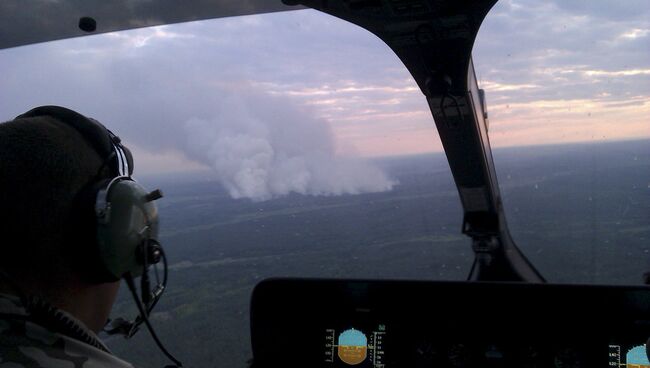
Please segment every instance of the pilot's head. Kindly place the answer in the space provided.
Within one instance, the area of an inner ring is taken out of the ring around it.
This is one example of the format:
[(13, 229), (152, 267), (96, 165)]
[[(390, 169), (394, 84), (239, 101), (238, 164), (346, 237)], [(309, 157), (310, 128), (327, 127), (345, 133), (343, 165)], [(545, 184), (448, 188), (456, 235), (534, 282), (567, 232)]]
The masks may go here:
[(108, 131), (100, 124), (70, 110), (58, 107), (49, 106), (34, 109), (10, 121), (0, 124), (0, 254), (0, 269), (6, 276), (0, 279), (0, 292), (26, 294), (43, 298), (52, 304), (73, 314), (95, 332), (102, 328), (114, 300), (119, 284), (119, 278), (104, 277), (93, 270), (95, 255), (94, 198), (84, 198), (95, 195), (97, 183), (103, 183), (118, 175), (115, 168), (123, 164), (132, 168), (130, 153), (121, 158), (116, 155)]

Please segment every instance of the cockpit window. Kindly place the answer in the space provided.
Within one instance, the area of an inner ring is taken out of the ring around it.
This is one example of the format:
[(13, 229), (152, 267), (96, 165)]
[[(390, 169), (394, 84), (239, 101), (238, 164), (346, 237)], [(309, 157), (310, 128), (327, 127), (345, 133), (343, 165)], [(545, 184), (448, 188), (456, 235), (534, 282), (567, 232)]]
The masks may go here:
[(650, 160), (650, 50), (646, 45), (650, 39), (649, 7), (638, 2), (579, 4), (564, 2), (535, 2), (499, 1), (491, 11), (481, 28), (474, 49), (475, 64), (481, 87), (486, 90), (491, 125), (489, 131), (499, 181), (511, 232), (519, 247), (550, 282), (639, 284), (643, 274), (650, 269), (649, 223)]
[[(264, 278), (281, 276), (359, 278), (464, 279), (469, 272), (473, 257), (468, 239), (461, 235), (462, 208), (428, 106), (414, 80), (392, 51), (368, 31), (317, 11), (300, 11), (211, 20), (56, 41), (0, 51), (0, 113), (5, 121), (37, 105), (60, 104), (97, 119), (114, 131), (135, 154), (135, 177), (147, 187), (160, 187), (166, 196), (158, 202), (161, 224), (160, 234), (171, 264), (168, 290), (151, 317), (161, 338), (176, 351), (182, 351), (187, 365), (203, 366), (214, 360), (227, 367), (242, 366), (250, 356), (248, 315), (249, 299), (254, 285)], [(166, 364), (144, 332), (127, 341), (118, 337), (109, 338), (109, 345), (120, 356), (144, 366)], [(117, 317), (136, 314), (126, 291), (112, 313)]]

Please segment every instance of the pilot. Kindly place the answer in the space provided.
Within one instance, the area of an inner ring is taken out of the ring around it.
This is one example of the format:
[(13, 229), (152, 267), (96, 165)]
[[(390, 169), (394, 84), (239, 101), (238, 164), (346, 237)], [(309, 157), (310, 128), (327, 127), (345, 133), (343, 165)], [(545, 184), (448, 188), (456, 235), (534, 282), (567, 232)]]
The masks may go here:
[(96, 335), (105, 325), (118, 291), (120, 275), (112, 277), (98, 260), (96, 216), (93, 210), (95, 197), (114, 177), (130, 177), (133, 162), (129, 152), (112, 133), (97, 122), (68, 109), (53, 106), (35, 108), (11, 121), (0, 124), (0, 244), (0, 367), (133, 367), (114, 355)]

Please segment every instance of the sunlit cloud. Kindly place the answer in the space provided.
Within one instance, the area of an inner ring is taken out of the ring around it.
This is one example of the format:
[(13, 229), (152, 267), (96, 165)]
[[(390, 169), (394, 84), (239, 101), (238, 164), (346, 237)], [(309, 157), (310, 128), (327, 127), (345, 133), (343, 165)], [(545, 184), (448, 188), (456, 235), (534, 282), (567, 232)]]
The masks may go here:
[(510, 84), (500, 83), (489, 81), (481, 81), (481, 87), (488, 91), (492, 92), (507, 91), (516, 91), (526, 89), (538, 88), (541, 86), (534, 84)]
[(194, 34), (175, 32), (171, 30), (172, 26), (159, 26), (157, 27), (147, 28), (134, 31), (135, 32), (113, 32), (105, 34), (106, 37), (120, 40), (126, 47), (141, 48), (157, 40), (172, 39), (191, 39), (196, 37)]
[(526, 144), (544, 144), (640, 138), (648, 136), (649, 123), (646, 117), (650, 115), (650, 98), (646, 96), (632, 96), (623, 101), (612, 101), (605, 99), (543, 100), (526, 103), (514, 103), (493, 105), (491, 111), (491, 120), (490, 133), (491, 141), (494, 146), (509, 146), (513, 140)]
[(620, 35), (621, 38), (634, 39), (647, 36), (649, 33), (650, 35), (650, 29), (640, 29), (636, 28), (626, 32)]
[(267, 83), (258, 83), (258, 85), (266, 88), (270, 93), (277, 94), (282, 94), (292, 96), (328, 96), (340, 94), (351, 94), (369, 92), (377, 92), (391, 94), (419, 92), (419, 88), (415, 86), (402, 86), (376, 85), (350, 85), (350, 81), (342, 81), (331, 84), (314, 87), (309, 87), (295, 88), (296, 86)]
[[(592, 113), (595, 111), (605, 111), (620, 106), (646, 106), (650, 105), (650, 96), (628, 96), (623, 100), (614, 100), (608, 99), (609, 95), (605, 94), (603, 98), (559, 100), (540, 100), (529, 102), (514, 102), (505, 104), (503, 103), (492, 105), (490, 111), (493, 115), (500, 113), (512, 113), (520, 110), (535, 109), (549, 113), (557, 112), (566, 113)], [(628, 110), (628, 112), (633, 114), (634, 110)], [(531, 120), (537, 117), (530, 116)], [(639, 117), (646, 117), (639, 114)]]
[(646, 75), (650, 75), (650, 69), (634, 69), (630, 70), (607, 71), (603, 70), (586, 70), (582, 72), (588, 76), (605, 76), (610, 77), (627, 76)]

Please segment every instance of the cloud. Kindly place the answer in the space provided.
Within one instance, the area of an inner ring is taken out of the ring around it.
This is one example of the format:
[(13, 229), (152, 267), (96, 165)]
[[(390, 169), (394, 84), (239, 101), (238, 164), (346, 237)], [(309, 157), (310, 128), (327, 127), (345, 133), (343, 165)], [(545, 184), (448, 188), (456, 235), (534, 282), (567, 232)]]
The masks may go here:
[[(0, 63), (11, 72), (2, 76), (5, 88), (13, 93), (1, 92), (0, 109), (9, 118), (36, 105), (58, 104), (70, 107), (104, 122), (134, 146), (136, 153), (141, 152), (150, 167), (160, 167), (153, 153), (158, 153), (168, 166), (186, 169), (189, 160), (210, 167), (216, 172), (217, 178), (233, 197), (263, 200), (291, 193), (315, 195), (339, 195), (390, 190), (395, 183), (369, 161), (360, 158), (352, 144), (334, 132), (323, 111), (308, 103), (314, 95), (299, 92), (323, 90), (314, 82), (319, 76), (311, 76), (311, 67), (287, 57), (281, 67), (280, 38), (264, 36), (271, 32), (290, 33), (293, 26), (286, 27), (256, 16), (222, 21), (146, 29), (32, 46), (12, 51)], [(389, 85), (366, 85), (346, 82), (339, 94), (333, 85), (332, 95), (349, 98), (368, 92), (390, 94), (394, 89)], [(274, 71), (288, 69), (305, 78), (287, 77)], [(289, 47), (289, 53), (301, 52), (299, 47)], [(354, 106), (347, 106), (348, 113), (354, 113)], [(136, 157), (136, 166), (141, 167), (143, 162)]]
[(646, 119), (650, 97), (650, 50), (647, 46), (650, 26), (650, 17), (638, 14), (650, 15), (650, 9), (645, 2), (577, 1), (501, 0), (496, 4), (482, 25), (474, 50), (474, 60), (480, 82), (487, 92), (488, 109), (490, 114), (490, 136), (492, 145), (499, 146), (645, 137), (650, 136), (650, 127)]
[(607, 0), (572, 1), (560, 0), (554, 0), (553, 3), (561, 12), (560, 14), (567, 13), (578, 15), (584, 15), (601, 20), (604, 19), (608, 20), (627, 21), (643, 20), (647, 21), (650, 14), (650, 9), (646, 0), (629, 0), (614, 2)]
[[(38, 104), (57, 103), (90, 114), (112, 126), (150, 161), (155, 160), (154, 152), (185, 156), (185, 124), (189, 121), (215, 122), (224, 114), (215, 110), (225, 98), (259, 98), (262, 105), (286, 105), (298, 115), (307, 114), (310, 121), (327, 121), (335, 154), (357, 151), (361, 156), (382, 156), (443, 150), (425, 99), (403, 64), (385, 44), (368, 32), (356, 26), (318, 12), (307, 10), (182, 24), (96, 36), (0, 51), (0, 113), (8, 119)], [(480, 84), (486, 89), (491, 126), (491, 144), (502, 146), (567, 141), (565, 131), (578, 132), (570, 135), (575, 141), (591, 138), (590, 127), (604, 132), (607, 125), (613, 133), (600, 135), (626, 138), (620, 134), (649, 136), (650, 129), (638, 129), (647, 111), (645, 103), (650, 95), (650, 50), (647, 46), (650, 26), (646, 1), (612, 2), (588, 2), (500, 0), (484, 21), (475, 44), (474, 59)], [(184, 169), (187, 156), (168, 161), (171, 169)], [(579, 119), (576, 104), (590, 107)], [(208, 159), (196, 155), (191, 159), (205, 163)], [(517, 130), (518, 134), (502, 134), (509, 129)]]
[(642, 37), (646, 37), (650, 32), (650, 29), (642, 29), (637, 28), (630, 30), (620, 35), (621, 38), (634, 39)]
[(588, 70), (582, 72), (588, 76), (606, 76), (610, 77), (627, 76), (650, 75), (650, 69), (633, 69), (631, 70), (618, 70), (614, 71), (596, 70)]
[(539, 85), (531, 84), (507, 84), (494, 82), (483, 80), (481, 83), (481, 87), (488, 91), (492, 92), (511, 91), (517, 91), (526, 89), (537, 88), (541, 87)]

